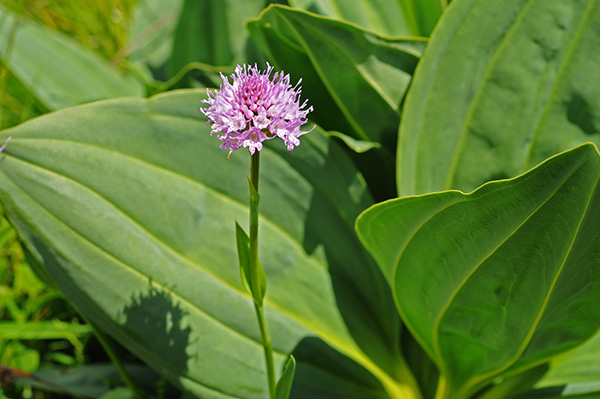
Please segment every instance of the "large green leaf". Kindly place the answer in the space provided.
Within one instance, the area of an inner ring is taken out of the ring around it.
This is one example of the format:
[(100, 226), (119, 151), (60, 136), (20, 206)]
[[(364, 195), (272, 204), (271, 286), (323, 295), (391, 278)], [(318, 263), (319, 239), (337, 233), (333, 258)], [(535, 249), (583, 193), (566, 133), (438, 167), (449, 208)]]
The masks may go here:
[(336, 0), (290, 0), (291, 5), (322, 15), (348, 21), (370, 30), (389, 36), (429, 36), (441, 14), (443, 5), (441, 0), (382, 0), (360, 1)]
[(247, 34), (244, 25), (245, 20), (256, 16), (264, 6), (266, 0), (226, 0), (222, 1), (202, 0), (184, 0), (184, 4), (176, 30), (175, 35), (172, 54), (168, 64), (172, 76), (186, 65), (192, 62), (200, 62), (211, 65), (220, 66), (229, 66), (243, 61), (243, 53), (246, 44)]
[(533, 367), (589, 339), (600, 327), (600, 158), (595, 146), (588, 144), (550, 159), (531, 171), (515, 179), (489, 183), (468, 195), (455, 191), (401, 198), (374, 206), (361, 215), (357, 221), (359, 236), (377, 261), (393, 289), (398, 308), (405, 322), (444, 375), (449, 398), (462, 398), (503, 372), (513, 373)]
[[(260, 337), (251, 300), (240, 282), (235, 246), (235, 220), (247, 228), (249, 156), (240, 150), (228, 161), (198, 108), (206, 93), (193, 90), (161, 95), (149, 100), (132, 98), (107, 101), (64, 110), (35, 119), (4, 133), (13, 137), (0, 158), (0, 201), (29, 251), (30, 262), (42, 274), (50, 277), (89, 318), (168, 378), (202, 398), (263, 398), (266, 386)], [(317, 131), (303, 137), (302, 145), (291, 153), (274, 140), (262, 153), (260, 255), (269, 283), (265, 304), (279, 368), (293, 350), (299, 362), (293, 397), (327, 398), (335, 390), (348, 393), (349, 398), (387, 397), (400, 397), (402, 383), (394, 380), (402, 366), (398, 349), (399, 319), (387, 286), (374, 262), (362, 249), (352, 228), (354, 219), (371, 201), (363, 180), (341, 148)], [(313, 379), (328, 383), (324, 390), (312, 383)]]
[(78, 43), (59, 32), (51, 31), (31, 21), (21, 20), (0, 6), (0, 57), (14, 75), (47, 109), (54, 110), (97, 100), (125, 96), (141, 96), (145, 93), (143, 86), (129, 75), (123, 75), (99, 56), (84, 48)]
[(266, 56), (268, 60), (295, 77), (303, 77), (303, 92), (310, 100), (315, 109), (313, 117), (324, 128), (350, 134), (361, 140), (384, 142), (389, 145), (394, 145), (400, 116), (400, 107), (422, 51), (426, 43), (425, 39), (393, 39), (375, 34), (344, 22), (281, 6), (271, 6), (259, 18), (248, 23), (251, 37)]
[(403, 196), (452, 189), (471, 190), (489, 180), (515, 176), (557, 153), (589, 141), (600, 144), (600, 49), (600, 3), (596, 0), (505, 0), (455, 0), (449, 7), (433, 37), (416, 75), (405, 105), (401, 126), (397, 162), (397, 179), (399, 194)]

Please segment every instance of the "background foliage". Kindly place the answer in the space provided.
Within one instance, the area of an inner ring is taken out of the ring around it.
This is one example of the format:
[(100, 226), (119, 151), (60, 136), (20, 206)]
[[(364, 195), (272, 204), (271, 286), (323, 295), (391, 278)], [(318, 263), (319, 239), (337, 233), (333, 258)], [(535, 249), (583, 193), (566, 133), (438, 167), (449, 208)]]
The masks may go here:
[(129, 398), (140, 394), (123, 386), (92, 333), (109, 348), (115, 345), (136, 385), (150, 397), (261, 398), (265, 395), (258, 331), (236, 265), (234, 220), (246, 221), (248, 158), (236, 153), (228, 163), (198, 109), (208, 87), (219, 86), (219, 72), (230, 74), (237, 63), (269, 63), (302, 80), (303, 94), (315, 108), (312, 122), (319, 125), (293, 153), (271, 144), (263, 151), (261, 257), (269, 282), (266, 302), (279, 371), (291, 351), (299, 361), (291, 398), (559, 398), (600, 395), (598, 344), (600, 276), (599, 158), (596, 146), (600, 140), (600, 79), (598, 63), (600, 8), (595, 0), (453, 0), (302, 1), (222, 0), (40, 2), (3, 0), (0, 10), (0, 125), (13, 139), (0, 158), (0, 201), (16, 234), (3, 219), (2, 311), (0, 363), (54, 382), (48, 385), (26, 378), (4, 390), (5, 397), (53, 397), (51, 391), (88, 397)]

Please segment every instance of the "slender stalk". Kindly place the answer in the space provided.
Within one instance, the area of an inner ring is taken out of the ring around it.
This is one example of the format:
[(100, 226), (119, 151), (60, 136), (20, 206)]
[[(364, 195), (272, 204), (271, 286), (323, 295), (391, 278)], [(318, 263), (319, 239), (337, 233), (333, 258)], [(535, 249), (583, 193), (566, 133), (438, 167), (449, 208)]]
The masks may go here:
[(264, 312), (264, 306), (255, 304), (255, 308), (260, 329), (264, 353), (267, 372), (267, 378), (269, 390), (269, 395), (271, 399), (275, 399), (276, 382), (275, 375), (272, 344), (269, 331), (268, 326)]
[[(253, 194), (251, 189), (250, 198), (250, 247), (251, 277), (252, 279), (251, 284), (258, 285), (258, 224), (259, 214), (258, 210), (259, 202), (259, 196)], [(261, 152), (257, 151), (251, 156), (251, 182), (254, 188), (256, 194), (258, 194), (259, 186), (259, 175), (260, 153)]]
[[(254, 287), (256, 293), (259, 291), (258, 287), (259, 283), (258, 274), (259, 276), (258, 247), (258, 223), (259, 215), (258, 211), (259, 199), (258, 191), (259, 185), (259, 174), (260, 152), (256, 151), (251, 157), (251, 182), (255, 192), (254, 194), (251, 188), (250, 199), (250, 247), (251, 283)], [(255, 300), (255, 309), (259, 326), (265, 357), (269, 395), (271, 399), (275, 398), (276, 385), (273, 355), (272, 343), (262, 301), (259, 302)]]
[(129, 373), (115, 350), (113, 345), (110, 340), (101, 330), (88, 320), (86, 320), (93, 330), (94, 334), (116, 368), (124, 382), (131, 391), (135, 399), (140, 399), (143, 397)]
[(435, 399), (447, 399), (448, 397), (448, 393), (447, 389), (446, 380), (444, 376), (440, 375), (438, 382), (437, 390), (435, 395)]

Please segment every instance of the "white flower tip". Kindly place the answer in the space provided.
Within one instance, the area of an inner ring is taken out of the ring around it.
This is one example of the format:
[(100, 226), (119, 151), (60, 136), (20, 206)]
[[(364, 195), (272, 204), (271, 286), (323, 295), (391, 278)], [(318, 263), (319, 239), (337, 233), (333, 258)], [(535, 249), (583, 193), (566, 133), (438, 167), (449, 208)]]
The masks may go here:
[(6, 147), (8, 143), (12, 140), (12, 136), (10, 136), (6, 139), (5, 143), (1, 146), (0, 147), (0, 152), (2, 152)]

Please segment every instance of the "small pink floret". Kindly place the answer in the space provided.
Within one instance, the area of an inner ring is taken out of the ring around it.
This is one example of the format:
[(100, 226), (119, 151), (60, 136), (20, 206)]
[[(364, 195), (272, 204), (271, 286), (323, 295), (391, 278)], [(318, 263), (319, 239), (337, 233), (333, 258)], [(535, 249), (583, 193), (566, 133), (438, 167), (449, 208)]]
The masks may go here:
[(0, 154), (5, 149), (8, 143), (12, 140), (12, 136), (9, 136), (6, 140), (4, 144), (1, 146), (0, 147)]
[(307, 114), (313, 110), (312, 106), (306, 108), (307, 100), (300, 106), (301, 79), (293, 88), (290, 84), (290, 77), (282, 72), (275, 73), (271, 81), (270, 76), (274, 68), (267, 63), (267, 71), (260, 71), (257, 66), (239, 65), (235, 68), (235, 74), (231, 75), (232, 83), (221, 73), (223, 83), (218, 90), (207, 90), (208, 98), (202, 102), (208, 104), (209, 108), (200, 108), (201, 112), (209, 119), (207, 124), (211, 124), (211, 134), (218, 133), (218, 138), (222, 141), (221, 148), (229, 150), (229, 154), (242, 147), (247, 148), (252, 154), (263, 149), (263, 141), (277, 137), (281, 138), (289, 151), (300, 144), (299, 137), (313, 130), (301, 131), (300, 127), (307, 123)]

